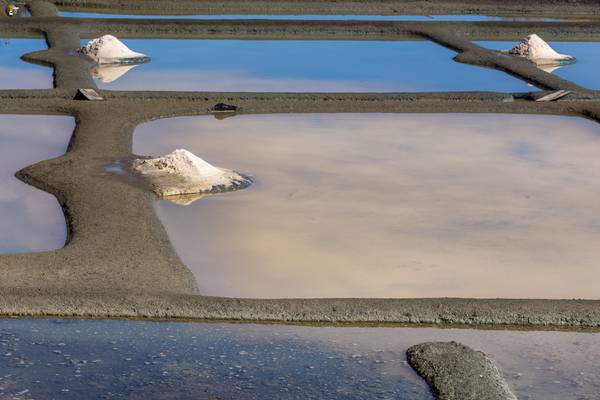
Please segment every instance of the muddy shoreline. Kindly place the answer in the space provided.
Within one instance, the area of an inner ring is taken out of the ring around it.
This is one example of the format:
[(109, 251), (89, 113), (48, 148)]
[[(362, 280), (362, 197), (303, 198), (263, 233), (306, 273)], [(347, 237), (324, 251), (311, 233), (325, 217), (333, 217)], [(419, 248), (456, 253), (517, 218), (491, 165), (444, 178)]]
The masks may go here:
[[(534, 329), (546, 327), (600, 327), (600, 300), (404, 299), (301, 299), (271, 300), (206, 297), (199, 294), (194, 277), (178, 257), (153, 209), (154, 196), (141, 186), (131, 184), (105, 170), (106, 166), (120, 160), (126, 165), (131, 158), (132, 135), (137, 124), (154, 119), (188, 115), (206, 115), (214, 105), (221, 102), (238, 106), (239, 114), (364, 112), (423, 113), (461, 112), (468, 113), (518, 113), (580, 116), (600, 121), (600, 93), (539, 70), (523, 60), (502, 57), (469, 42), (473, 39), (517, 39), (534, 29), (551, 39), (574, 40), (600, 40), (600, 23), (590, 22), (382, 22), (214, 21), (156, 21), (69, 19), (56, 17), (58, 10), (51, 3), (32, 1), (32, 18), (0, 20), (0, 37), (46, 37), (50, 50), (23, 55), (25, 60), (55, 67), (54, 90), (0, 90), (0, 114), (55, 114), (75, 116), (77, 124), (66, 154), (22, 169), (17, 177), (56, 196), (66, 215), (69, 237), (65, 248), (53, 252), (0, 255), (0, 316), (47, 316), (181, 318), (196, 320), (222, 320), (339, 323), (386, 323), (520, 326)], [(91, 102), (73, 100), (78, 87), (96, 88), (88, 68), (92, 65), (86, 57), (69, 55), (83, 37), (112, 32), (120, 37), (372, 40), (430, 40), (458, 52), (457, 61), (500, 70), (547, 90), (569, 89), (573, 93), (554, 103), (538, 103), (533, 100), (550, 92), (513, 93), (471, 92), (433, 93), (269, 93), (135, 92), (99, 91), (105, 101)], [(516, 2), (481, 2), (477, 8), (456, 1), (411, 3), (407, 2), (335, 2), (336, 14), (366, 14), (365, 9), (385, 14), (386, 7), (402, 5), (398, 12), (408, 13), (417, 3), (421, 14), (430, 6), (441, 12), (454, 6), (455, 13), (498, 11), (529, 13), (535, 12), (566, 16), (597, 9), (598, 2), (537, 2), (522, 6)], [(192, 9), (223, 13), (225, 9), (239, 14), (250, 2), (184, 1), (176, 7), (192, 4)], [(252, 13), (260, 12), (260, 3), (273, 12), (289, 13), (300, 3), (272, 2), (252, 3)], [(59, 5), (78, 7), (109, 7), (121, 3), (100, 0), (91, 2), (55, 1)], [(135, 7), (135, 11), (148, 12), (164, 2), (139, 1), (121, 7)], [(311, 13), (332, 13), (333, 3), (301, 2), (312, 6)]]
[(66, 18), (48, 15), (43, 17), (22, 18), (18, 20), (5, 18), (0, 20), (0, 37), (43, 37), (45, 32), (60, 31), (83, 38), (90, 38), (109, 33), (122, 38), (207, 39), (305, 40), (426, 40), (427, 33), (433, 30), (454, 34), (470, 40), (519, 40), (534, 31), (547, 40), (560, 41), (600, 41), (600, 21), (409, 21), (343, 21), (253, 20), (222, 20), (164, 19), (153, 20), (135, 19)]
[(260, 0), (256, 1), (238, 0), (231, 1), (193, 0), (179, 0), (175, 2), (147, 0), (138, 0), (134, 2), (121, 2), (113, 0), (53, 0), (52, 2), (64, 10), (81, 11), (100, 11), (111, 13), (126, 13), (157, 15), (163, 14), (166, 8), (174, 14), (301, 14), (365, 15), (440, 15), (478, 14), (504, 16), (546, 16), (557, 17), (600, 16), (597, 1), (591, 0), (555, 0), (551, 1), (537, 0), (525, 2), (514, 0), (499, 1), (493, 0), (482, 0), (475, 2), (460, 0), (427, 0), (423, 1), (379, 0), (347, 0), (337, 1), (299, 0)]
[(67, 317), (168, 319), (192, 321), (225, 321), (308, 324), (318, 324), (322, 326), (346, 324), (402, 324), (408, 326), (458, 326), (463, 327), (538, 330), (562, 330), (596, 328), (600, 327), (597, 322), (600, 317), (600, 300), (535, 300), (438, 298), (434, 299), (241, 299), (145, 291), (132, 289), (128, 291), (106, 289), (102, 291), (76, 289), (57, 291), (51, 288), (33, 288), (0, 288), (0, 308), (5, 316), (38, 317), (62, 315)]

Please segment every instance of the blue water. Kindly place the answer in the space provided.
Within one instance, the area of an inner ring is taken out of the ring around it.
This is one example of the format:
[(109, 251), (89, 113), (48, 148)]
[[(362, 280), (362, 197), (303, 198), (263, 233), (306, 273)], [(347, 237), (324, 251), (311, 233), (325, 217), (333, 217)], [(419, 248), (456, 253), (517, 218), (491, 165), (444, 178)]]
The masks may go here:
[(255, 14), (235, 14), (213, 15), (146, 15), (75, 12), (61, 11), (59, 16), (74, 18), (117, 18), (150, 19), (168, 19), (172, 18), (181, 19), (261, 19), (284, 20), (363, 20), (386, 21), (498, 21), (507, 20), (512, 21), (516, 20), (535, 21), (549, 21), (555, 19), (542, 18), (498, 17), (494, 16), (474, 15), (434, 15), (430, 16), (414, 15), (396, 15), (392, 16), (370, 15), (281, 15)]
[(336, 328), (235, 324), (178, 323), (130, 321), (24, 320), (0, 320), (0, 398), (37, 399), (164, 399), (383, 399), (428, 400), (433, 398), (425, 384), (406, 363), (405, 352), (408, 347), (421, 342), (455, 340), (487, 353), (493, 358), (519, 398), (555, 400), (569, 398), (594, 399), (600, 389), (597, 371), (600, 366), (600, 334), (544, 332), (485, 331), (425, 328)]
[(462, 91), (472, 90), (491, 91), (531, 91), (530, 87), (521, 81), (499, 71), (456, 63), (452, 59), (457, 53), (430, 42), (338, 41), (267, 41), (207, 40), (124, 40), (132, 50), (148, 54), (151, 58), (150, 62), (132, 69), (116, 81), (106, 84), (100, 82), (100, 86), (107, 89), (130, 90), (249, 91), (281, 92), (290, 91), (308, 92), (312, 91), (331, 92)]
[(52, 76), (53, 69), (25, 62), (20, 59), (22, 55), (27, 53), (47, 49), (44, 39), (4, 39), (0, 38), (0, 89), (21, 89), (52, 88), (53, 81)]
[(184, 399), (391, 399), (428, 400), (432, 398), (426, 385), (406, 363), (403, 348), (380, 352), (362, 339), (360, 347), (347, 343), (339, 343), (335, 330), (247, 325), (158, 323), (115, 321), (0, 321), (0, 398), (27, 391), (27, 398), (96, 399), (104, 398), (153, 399), (171, 398)]
[[(551, 72), (565, 79), (570, 80), (579, 85), (587, 88), (599, 90), (600, 88), (600, 58), (600, 43), (596, 42), (548, 42), (551, 47), (555, 49), (558, 53), (574, 56), (577, 60), (574, 64), (565, 65)], [(476, 43), (484, 47), (497, 50), (509, 49), (515, 46), (517, 42), (491, 41), (483, 41)]]

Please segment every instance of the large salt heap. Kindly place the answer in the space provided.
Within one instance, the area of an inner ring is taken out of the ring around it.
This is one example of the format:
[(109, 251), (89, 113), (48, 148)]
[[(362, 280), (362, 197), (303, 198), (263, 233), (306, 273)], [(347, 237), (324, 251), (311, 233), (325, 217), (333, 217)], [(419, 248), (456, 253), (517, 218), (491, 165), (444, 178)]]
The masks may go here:
[(99, 38), (93, 39), (80, 49), (79, 52), (88, 56), (99, 64), (137, 64), (149, 61), (149, 57), (147, 55), (130, 50), (127, 46), (114, 36), (110, 35), (105, 35)]
[(179, 149), (162, 157), (147, 159), (136, 159), (133, 163), (133, 168), (148, 180), (153, 190), (158, 196), (163, 197), (189, 194), (226, 192), (244, 188), (252, 183), (250, 178), (231, 170), (219, 168), (212, 165), (188, 151), (183, 149)]
[(521, 41), (518, 45), (511, 49), (503, 52), (505, 53), (522, 57), (523, 57), (539, 65), (547, 65), (569, 63), (574, 62), (575, 58), (571, 56), (558, 53), (553, 49), (542, 39), (537, 34), (532, 34)]

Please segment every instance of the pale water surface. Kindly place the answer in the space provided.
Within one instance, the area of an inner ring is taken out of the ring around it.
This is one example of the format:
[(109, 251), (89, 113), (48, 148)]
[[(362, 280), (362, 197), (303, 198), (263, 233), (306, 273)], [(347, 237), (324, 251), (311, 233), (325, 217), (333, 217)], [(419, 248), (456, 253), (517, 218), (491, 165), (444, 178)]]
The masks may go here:
[(62, 155), (66, 150), (70, 136), (74, 128), (74, 120), (70, 117), (0, 115), (0, 207), (0, 253), (14, 253), (49, 250), (63, 247), (66, 237), (66, 226), (63, 213), (55, 197), (20, 181), (14, 175), (18, 170), (40, 161)]
[(529, 91), (534, 90), (523, 82), (502, 72), (458, 63), (452, 60), (457, 53), (430, 42), (354, 41), (319, 41), (191, 40), (146, 40), (126, 39), (125, 43), (133, 50), (149, 55), (152, 59), (149, 63), (137, 66), (104, 66), (95, 70), (97, 82), (100, 88), (119, 90), (235, 91), (282, 92), (333, 92), (462, 91), (474, 90), (485, 91)]
[(234, 169), (253, 176), (256, 183), (247, 190), (207, 197), (185, 207), (165, 200), (157, 203), (157, 210), (178, 253), (194, 273), (203, 294), (248, 297), (417, 297), (600, 298), (598, 287), (600, 247), (600, 131), (597, 123), (572, 117), (508, 115), (323, 114), (303, 115), (237, 116), (220, 121), (210, 117), (171, 118), (142, 125), (136, 131), (134, 149), (137, 154), (162, 155), (183, 147), (218, 166)]
[(426, 341), (458, 341), (490, 355), (519, 398), (553, 400), (576, 399), (595, 400), (600, 389), (600, 382), (597, 372), (600, 367), (600, 335), (596, 333), (489, 331), (422, 328), (336, 328), (234, 324), (164, 323), (133, 321), (23, 320), (0, 320), (0, 398), (35, 399), (127, 398), (132, 399), (386, 399), (427, 400), (432, 398), (427, 386), (406, 363), (405, 351), (409, 346)]
[(44, 39), (10, 39), (0, 38), (0, 89), (38, 89), (53, 88), (52, 68), (32, 64), (21, 60), (20, 57), (25, 54), (30, 52), (43, 50), (47, 49)]

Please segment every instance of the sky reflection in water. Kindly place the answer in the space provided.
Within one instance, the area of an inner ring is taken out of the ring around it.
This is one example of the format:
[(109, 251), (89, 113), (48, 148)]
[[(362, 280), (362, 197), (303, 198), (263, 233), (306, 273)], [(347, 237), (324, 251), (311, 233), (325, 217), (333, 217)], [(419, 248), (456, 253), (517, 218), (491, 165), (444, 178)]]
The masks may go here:
[(21, 60), (20, 57), (24, 54), (35, 51), (46, 50), (46, 45), (44, 39), (8, 39), (0, 38), (0, 89), (44, 89), (53, 87), (52, 68), (32, 64)]
[(600, 222), (600, 138), (597, 124), (586, 120), (568, 117), (488, 115), (339, 114), (335, 115), (238, 116), (221, 121), (208, 117), (166, 119), (139, 126), (135, 136), (135, 153), (158, 156), (183, 147), (214, 164), (253, 175), (257, 182), (248, 190), (205, 198), (185, 207), (161, 200), (156, 208), (179, 254), (196, 276), (203, 294), (248, 297), (421, 297), (598, 298)]
[(597, 371), (600, 366), (600, 333), (486, 331), (422, 328), (328, 328), (239, 324), (164, 323), (133, 321), (100, 321), (0, 320), (0, 397), (12, 398), (17, 393), (28, 391), (22, 398), (56, 398), (67, 399), (124, 397), (134, 399), (202, 399), (207, 398), (244, 399), (390, 399), (423, 400), (432, 398), (425, 384), (405, 362), (405, 351), (409, 346), (426, 341), (455, 340), (487, 353), (495, 360), (501, 371), (520, 399), (594, 399), (600, 390), (600, 381)]
[(457, 63), (451, 60), (457, 53), (430, 42), (284, 41), (188, 40), (123, 40), (131, 49), (149, 55), (152, 61), (130, 70), (119, 79), (111, 83), (97, 82), (101, 88), (120, 90), (238, 91), (284, 92), (289, 91), (308, 92), (312, 91), (331, 92), (457, 91), (465, 90), (514, 91), (532, 91), (524, 82), (498, 71)]
[(63, 247), (66, 237), (66, 226), (62, 210), (54, 196), (21, 182), (14, 175), (18, 170), (40, 161), (62, 155), (66, 150), (69, 139), (74, 127), (74, 121), (71, 117), (27, 116), (1, 115), (0, 120), (0, 192), (0, 253), (14, 253), (49, 250)]
[[(574, 56), (577, 60), (575, 63), (563, 66), (552, 71), (552, 73), (558, 76), (571, 81), (581, 86), (596, 90), (600, 90), (600, 75), (598, 72), (600, 69), (600, 43), (596, 42), (549, 42), (547, 43), (559, 53)], [(497, 50), (504, 50), (509, 49), (515, 46), (517, 42), (505, 42), (499, 41), (495, 42), (489, 41), (477, 42), (480, 46)]]

